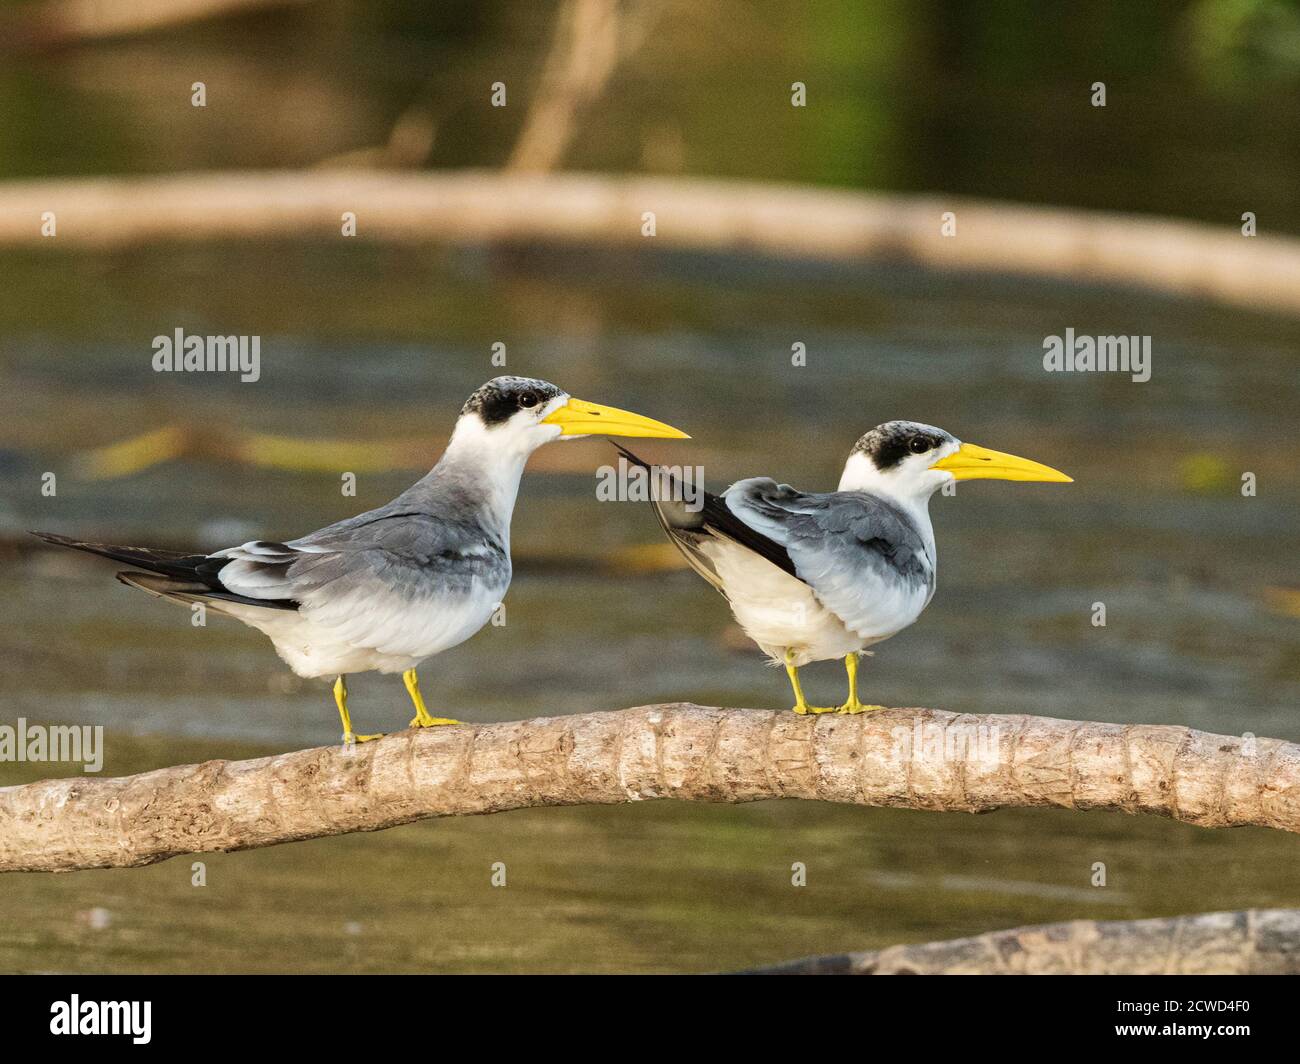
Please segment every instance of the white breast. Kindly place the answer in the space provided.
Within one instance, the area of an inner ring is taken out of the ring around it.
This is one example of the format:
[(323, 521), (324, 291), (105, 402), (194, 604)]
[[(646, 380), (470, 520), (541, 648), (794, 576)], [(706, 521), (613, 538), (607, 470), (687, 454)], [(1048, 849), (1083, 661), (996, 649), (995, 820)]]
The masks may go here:
[(279, 656), (300, 676), (311, 678), (329, 677), (364, 671), (393, 673), (416, 667), (422, 660), (467, 640), (490, 620), (493, 612), (505, 593), (506, 587), (489, 587), (476, 580), (470, 593), (445, 602), (431, 596), (412, 599), (380, 587), (334, 600), (314, 609), (309, 602), (300, 611), (284, 611), (234, 605), (224, 606), (225, 611), (266, 634), (272, 641)]
[(776, 663), (784, 664), (786, 649), (793, 651), (793, 665), (801, 666), (813, 661), (844, 657), (877, 641), (849, 630), (842, 621), (820, 603), (809, 586), (746, 548), (727, 540), (710, 539), (699, 546), (715, 567), (737, 621), (749, 637)]

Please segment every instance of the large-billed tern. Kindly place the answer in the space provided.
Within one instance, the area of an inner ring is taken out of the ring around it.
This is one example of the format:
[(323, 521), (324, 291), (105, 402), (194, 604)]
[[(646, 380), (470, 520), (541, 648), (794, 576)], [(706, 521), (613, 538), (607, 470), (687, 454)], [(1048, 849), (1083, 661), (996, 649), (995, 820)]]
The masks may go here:
[(34, 533), (49, 542), (102, 555), (140, 569), (117, 574), (121, 582), (176, 602), (203, 604), (265, 633), (289, 667), (303, 678), (335, 678), (333, 690), (347, 743), (379, 737), (354, 734), (347, 704), (346, 674), (367, 671), (401, 673), (416, 711), (411, 728), (459, 723), (430, 715), (419, 690), (416, 667), (429, 657), (463, 642), (487, 623), (511, 582), (510, 525), (522, 472), (531, 452), (550, 441), (594, 435), (688, 439), (684, 432), (641, 415), (576, 399), (546, 381), (503, 375), (481, 386), (465, 403), (443, 456), (430, 472), (388, 504), (287, 542), (253, 541), (206, 555), (83, 542), (48, 533)]
[[(891, 421), (866, 432), (853, 447), (835, 493), (805, 493), (763, 476), (740, 480), (719, 496), (704, 493), (702, 506), (687, 507), (661, 476), (653, 503), (665, 532), (697, 573), (725, 596), (741, 628), (776, 664), (785, 666), (795, 696), (795, 713), (854, 712), (881, 708), (858, 699), (857, 672), (859, 653), (914, 623), (934, 595), (936, 575), (935, 537), (928, 511), (930, 497), (948, 482), (981, 479), (1070, 483), (1072, 478), (1046, 465), (960, 441), (943, 429), (908, 421)], [(804, 664), (842, 657), (848, 676), (848, 699), (839, 707), (813, 707), (806, 702), (797, 672)], [(650, 468), (621, 446), (628, 459)]]

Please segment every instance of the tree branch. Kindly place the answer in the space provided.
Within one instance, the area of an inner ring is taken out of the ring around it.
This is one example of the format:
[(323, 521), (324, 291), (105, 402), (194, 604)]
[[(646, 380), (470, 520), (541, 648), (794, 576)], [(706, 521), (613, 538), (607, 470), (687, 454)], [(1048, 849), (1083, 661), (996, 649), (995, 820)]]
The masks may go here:
[(18, 50), (23, 47), (43, 48), (123, 37), (256, 11), (302, 4), (309, 0), (139, 0), (116, 4), (84, 0), (39, 0), (15, 7), (0, 14), (0, 51)]
[(1069, 974), (1114, 975), (1300, 974), (1300, 910), (1277, 909), (1214, 913), (1129, 921), (1076, 921), (1003, 930), (955, 940), (809, 958), (752, 970), (740, 974), (853, 975)]
[[(1161, 219), (933, 197), (898, 196), (732, 181), (567, 174), (544, 175), (474, 171), (431, 173), (317, 170), (305, 172), (254, 172), (16, 182), (0, 185), (0, 246), (127, 247), (154, 240), (194, 241), (248, 238), (339, 237), (342, 211), (357, 212), (357, 237), (399, 243), (437, 241), (472, 244), (515, 241), (648, 246), (641, 232), (643, 211), (656, 211), (655, 246), (832, 261), (903, 261), (937, 269), (1039, 276), (1076, 282), (1138, 285), (1159, 291), (1288, 313), (1300, 313), (1300, 240), (1278, 236), (1242, 237), (1240, 231)], [(940, 217), (946, 210), (957, 213), (958, 235), (941, 236)], [(42, 235), (44, 212), (57, 218), (57, 237)]]
[(1006, 807), (1047, 806), (1157, 814), (1204, 827), (1259, 825), (1300, 833), (1300, 746), (1279, 740), (1219, 736), (1182, 727), (1076, 722), (1029, 716), (961, 715), (926, 709), (896, 709), (852, 716), (825, 716), (667, 704), (608, 712), (403, 732), (350, 749), (330, 746), (240, 762), (214, 761), (110, 779), (66, 778), (0, 789), (0, 871), (52, 871), (149, 864), (180, 854), (244, 849), (357, 831), (371, 831), (432, 817), (484, 814), (525, 807), (620, 803), (660, 798), (731, 803), (784, 797), (944, 811), (983, 812)]
[(620, 57), (620, 15), (616, 0), (566, 0), (558, 11), (556, 33), (520, 135), (506, 166), (508, 170), (542, 173), (557, 168), (575, 135), (580, 114), (600, 96)]

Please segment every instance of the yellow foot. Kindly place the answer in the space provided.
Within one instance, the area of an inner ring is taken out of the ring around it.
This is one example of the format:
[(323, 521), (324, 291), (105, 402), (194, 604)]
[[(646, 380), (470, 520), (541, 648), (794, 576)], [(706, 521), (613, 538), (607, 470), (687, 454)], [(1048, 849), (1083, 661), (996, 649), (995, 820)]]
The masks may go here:
[(343, 744), (346, 746), (375, 740), (384, 737), (384, 733), (364, 734), (356, 734), (348, 732), (343, 735)]
[(855, 700), (850, 700), (836, 709), (836, 712), (842, 714), (855, 714), (883, 710), (888, 707), (877, 704), (864, 704)]
[(837, 707), (824, 707), (812, 706), (804, 704), (798, 704), (793, 707), (793, 712), (800, 715), (811, 714), (820, 714), (837, 712)]
[(435, 717), (429, 714), (419, 689), (417, 673), (415, 669), (409, 669), (402, 675), (409, 695), (416, 710), (416, 715), (408, 724), (408, 728), (422, 728), (438, 726), (456, 725), (462, 722), (449, 718)]

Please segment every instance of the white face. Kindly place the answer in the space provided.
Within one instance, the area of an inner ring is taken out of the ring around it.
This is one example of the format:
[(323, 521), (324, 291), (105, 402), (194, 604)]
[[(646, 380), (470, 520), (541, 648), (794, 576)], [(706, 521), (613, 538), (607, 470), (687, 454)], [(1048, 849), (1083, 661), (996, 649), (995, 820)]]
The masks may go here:
[(526, 456), (545, 444), (561, 438), (563, 429), (557, 424), (543, 424), (544, 419), (567, 404), (570, 397), (564, 393), (531, 406), (522, 405), (503, 421), (488, 426), (477, 412), (470, 412), (460, 415), (452, 439), (459, 445), (469, 445), (503, 455)]
[(949, 438), (921, 454), (910, 454), (893, 469), (885, 472), (884, 476), (891, 477), (900, 495), (927, 496), (954, 480), (953, 474), (945, 470), (933, 468), (935, 464), (960, 449), (961, 441)]
[(896, 421), (879, 426), (863, 436), (847, 463), (839, 490), (864, 490), (888, 496), (906, 503), (923, 503), (937, 490), (952, 481), (997, 479), (1015, 481), (1069, 483), (1071, 478), (1060, 471), (1034, 461), (958, 440), (943, 430), (917, 423)]
[(566, 392), (532, 406), (523, 405), (503, 424), (496, 426), (490, 430), (495, 439), (502, 441), (499, 445), (529, 453), (547, 443), (563, 438), (563, 431), (560, 425), (544, 423), (546, 418), (569, 403), (570, 397)]
[(577, 399), (546, 382), (524, 378), (502, 377), (489, 382), (467, 400), (453, 436), (453, 444), (459, 448), (474, 445), (511, 458), (525, 457), (542, 445), (557, 439), (597, 435), (664, 438), (688, 438), (685, 433), (669, 425), (630, 411)]
[(846, 464), (838, 490), (864, 490), (908, 501), (923, 501), (954, 478), (952, 472), (932, 467), (938, 462), (959, 450), (962, 443), (944, 432), (937, 444), (927, 440), (918, 441), (913, 447), (925, 446), (925, 450), (914, 450), (910, 447), (903, 457), (884, 469), (879, 469), (869, 454), (858, 451), (852, 454)]

